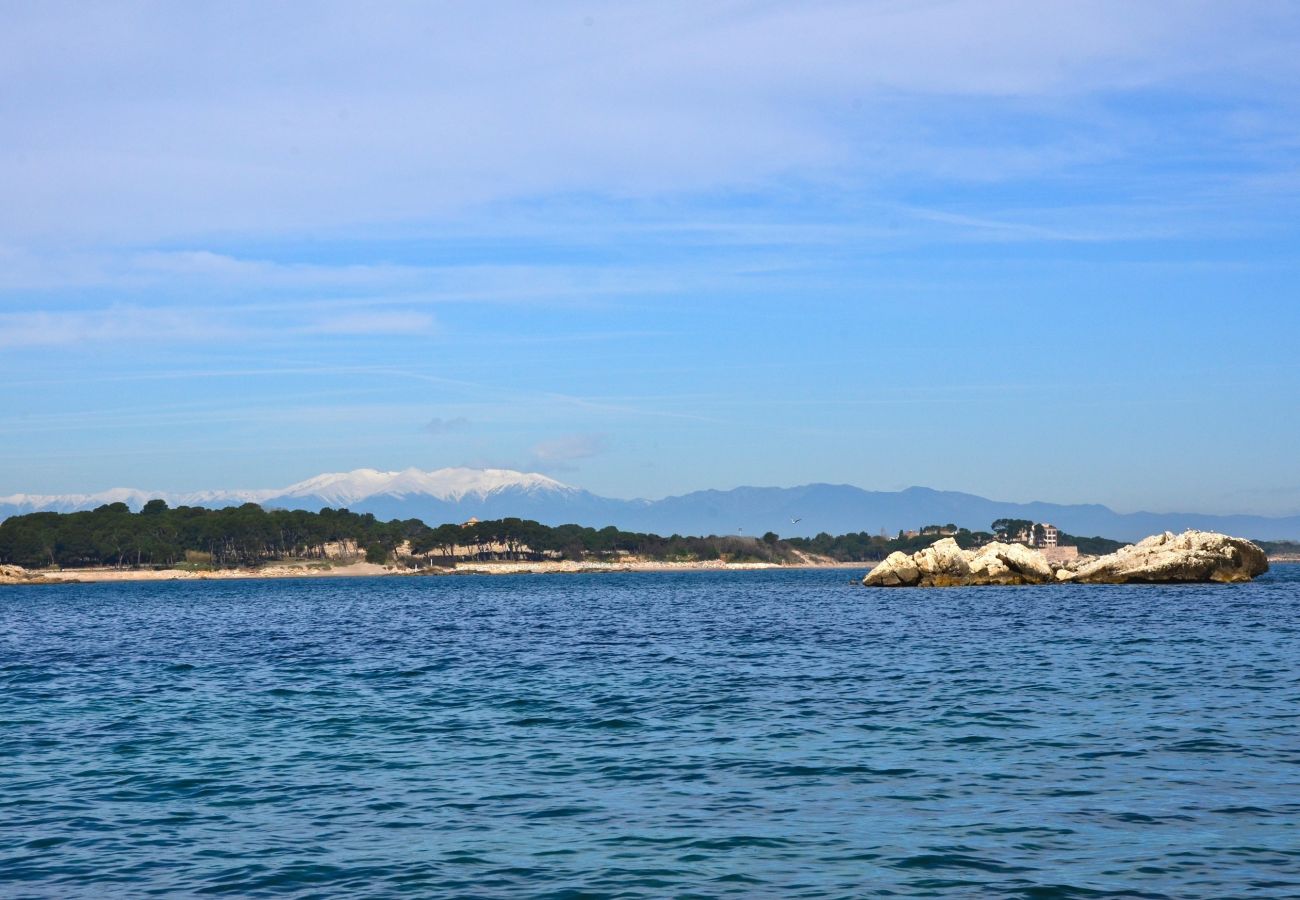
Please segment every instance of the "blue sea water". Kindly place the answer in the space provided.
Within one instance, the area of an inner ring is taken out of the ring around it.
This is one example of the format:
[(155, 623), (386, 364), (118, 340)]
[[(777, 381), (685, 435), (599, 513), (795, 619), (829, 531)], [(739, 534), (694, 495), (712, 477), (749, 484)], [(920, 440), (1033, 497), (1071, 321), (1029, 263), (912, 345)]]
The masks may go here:
[(904, 897), (1149, 898), (1300, 897), (1300, 566), (1279, 566), (1254, 584), (1231, 586), (1071, 586), (888, 591), (859, 588), (841, 571), (191, 582), (14, 587), (0, 590), (0, 894), (6, 897), (277, 896), (310, 897)]

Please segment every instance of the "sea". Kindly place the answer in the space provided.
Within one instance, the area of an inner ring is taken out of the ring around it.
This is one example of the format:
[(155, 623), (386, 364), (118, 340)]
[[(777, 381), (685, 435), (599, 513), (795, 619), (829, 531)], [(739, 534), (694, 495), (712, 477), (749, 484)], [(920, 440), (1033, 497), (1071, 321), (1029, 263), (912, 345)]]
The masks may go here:
[(864, 589), (853, 570), (802, 570), (160, 582), (0, 587), (0, 897), (158, 897), (162, 896), (566, 898), (757, 897), (1300, 898), (1300, 565), (1280, 565), (1252, 584)]

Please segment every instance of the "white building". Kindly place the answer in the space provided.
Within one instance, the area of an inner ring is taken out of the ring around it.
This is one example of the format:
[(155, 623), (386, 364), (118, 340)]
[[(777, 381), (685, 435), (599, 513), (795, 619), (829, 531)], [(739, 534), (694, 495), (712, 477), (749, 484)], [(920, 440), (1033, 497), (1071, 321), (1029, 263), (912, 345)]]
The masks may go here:
[[(1042, 531), (1042, 535), (1041, 542), (1037, 542), (1033, 545), (1043, 547), (1057, 547), (1059, 544), (1059, 530), (1051, 524), (1044, 523), (1041, 525)], [(1038, 538), (1038, 528), (1035, 528), (1035, 538)]]
[[(1059, 529), (1055, 526), (1048, 523), (1039, 523), (1026, 530), (1021, 530), (1016, 537), (1016, 541), (1032, 547), (1053, 548), (1059, 546)], [(1041, 538), (1039, 533), (1041, 528)]]

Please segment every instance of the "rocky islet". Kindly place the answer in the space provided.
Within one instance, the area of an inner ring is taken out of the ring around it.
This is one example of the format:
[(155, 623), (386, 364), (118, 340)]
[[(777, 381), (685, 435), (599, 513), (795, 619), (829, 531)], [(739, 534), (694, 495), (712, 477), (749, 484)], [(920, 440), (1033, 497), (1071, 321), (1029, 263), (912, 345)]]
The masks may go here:
[(1141, 583), (1230, 583), (1248, 581), (1268, 571), (1267, 554), (1252, 541), (1212, 532), (1188, 531), (1178, 535), (1168, 532), (1152, 536), (1102, 557), (1083, 557), (1054, 565), (1043, 553), (1024, 545), (996, 542), (964, 551), (953, 538), (945, 538), (914, 554), (894, 552), (864, 577), (863, 585), (875, 587), (931, 587), (981, 585), (1013, 585), (1063, 583), (1108, 584)]

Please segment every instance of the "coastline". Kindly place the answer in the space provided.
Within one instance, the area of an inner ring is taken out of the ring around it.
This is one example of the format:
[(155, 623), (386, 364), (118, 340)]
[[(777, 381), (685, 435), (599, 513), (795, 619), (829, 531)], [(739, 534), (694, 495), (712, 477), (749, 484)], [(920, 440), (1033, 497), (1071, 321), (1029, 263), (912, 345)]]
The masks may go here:
[(168, 581), (238, 580), (300, 578), (400, 577), (437, 577), (463, 575), (576, 574), (626, 572), (723, 571), (748, 571), (774, 569), (844, 569), (861, 570), (870, 564), (811, 560), (805, 563), (785, 564), (763, 563), (727, 563), (715, 560), (691, 562), (626, 560), (617, 562), (587, 561), (496, 561), (459, 563), (453, 567), (415, 569), (395, 567), (360, 561), (344, 565), (295, 564), (285, 563), (246, 569), (220, 569), (212, 570), (91, 568), (52, 570), (27, 570), (14, 566), (0, 568), (0, 584), (49, 584)]
[[(877, 563), (818, 560), (786, 564), (764, 563), (727, 563), (715, 560), (688, 562), (627, 560), (616, 562), (588, 561), (497, 561), (460, 563), (453, 567), (416, 569), (394, 567), (360, 561), (349, 564), (322, 566), (317, 563), (274, 564), (256, 568), (211, 570), (90, 568), (54, 570), (28, 570), (8, 565), (0, 566), (0, 586), (132, 582), (281, 579), (288, 578), (328, 579), (366, 577), (436, 577), (486, 575), (563, 574), (590, 574), (630, 572), (749, 571), (777, 569), (868, 570)], [(1300, 564), (1300, 557), (1285, 555), (1269, 558), (1270, 564)]]

